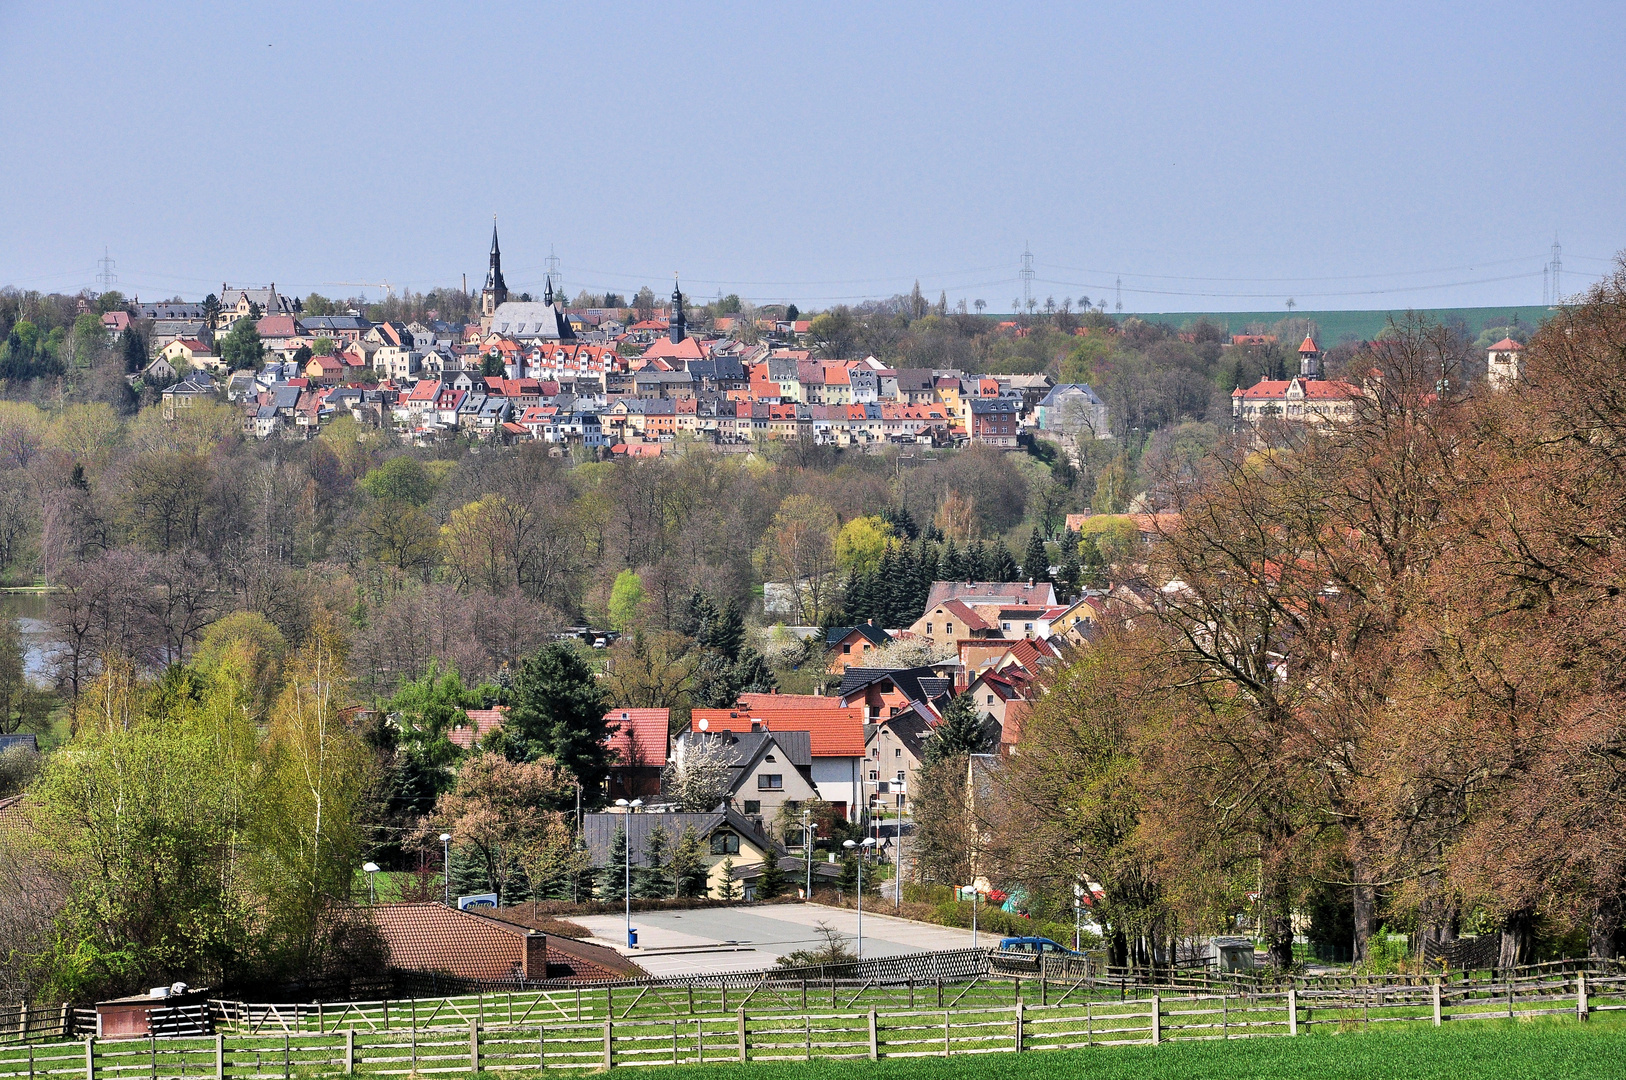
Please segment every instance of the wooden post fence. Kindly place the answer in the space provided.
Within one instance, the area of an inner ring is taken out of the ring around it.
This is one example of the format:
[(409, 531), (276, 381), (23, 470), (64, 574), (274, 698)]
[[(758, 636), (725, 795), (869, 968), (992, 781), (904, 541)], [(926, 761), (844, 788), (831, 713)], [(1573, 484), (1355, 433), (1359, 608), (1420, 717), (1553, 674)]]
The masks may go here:
[(224, 1080), (225, 1074), (224, 1034), (217, 1032), (215, 1036), (215, 1055), (214, 1070), (215, 1080)]
[(875, 1009), (871, 1008), (867, 1013), (868, 1025), (868, 1058), (873, 1061), (878, 1060), (878, 1045), (877, 1014)]
[(1583, 970), (1578, 972), (1577, 979), (1577, 1017), (1578, 1021), (1584, 1022), (1588, 1019), (1589, 1011), (1586, 977), (1586, 972)]
[(1161, 999), (1159, 993), (1153, 993), (1151, 997), (1151, 1043), (1158, 1046), (1161, 1041)]
[(469, 1057), (471, 1073), (478, 1073), (480, 1066), (479, 1025), (478, 1019), (471, 1019), (469, 1023)]
[(745, 1008), (740, 1008), (737, 1015), (737, 1050), (738, 1060), (743, 1063), (747, 1060), (747, 1025)]
[[(344, 1051), (345, 1057), (344, 1070), (347, 1075), (355, 1073), (355, 1027), (346, 1027)], [(414, 1059), (415, 1057), (415, 1039), (416, 1031), (414, 1028)], [(217, 1076), (217, 1080), (224, 1080), (223, 1074)]]
[(1287, 992), (1288, 1026), (1288, 1032), (1290, 1036), (1296, 1036), (1298, 1032), (1297, 990), (1291, 987)]
[(96, 1038), (93, 1034), (86, 1037), (85, 1048), (85, 1080), (95, 1080), (94, 1051)]
[(1431, 996), (1432, 1000), (1432, 1017), (1434, 1026), (1439, 1027), (1443, 1023), (1441, 981), (1437, 976), (1432, 982)]
[(1019, 999), (1015, 1006), (1014, 1041), (1014, 1051), (1020, 1054), (1024, 1049), (1024, 1003)]
[(603, 1045), (603, 1067), (609, 1069), (613, 1067), (613, 1050), (612, 1046), (613, 1030), (613, 1022), (612, 1015), (607, 1013), (604, 1020)]

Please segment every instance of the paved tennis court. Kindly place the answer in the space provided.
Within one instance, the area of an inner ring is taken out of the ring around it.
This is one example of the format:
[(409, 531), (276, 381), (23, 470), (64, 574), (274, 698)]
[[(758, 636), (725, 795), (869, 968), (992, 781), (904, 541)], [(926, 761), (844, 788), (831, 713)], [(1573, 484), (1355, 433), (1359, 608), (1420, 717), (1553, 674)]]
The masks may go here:
[[(800, 903), (744, 907), (632, 913), (632, 924), (639, 934), (639, 948), (625, 948), (624, 916), (571, 916), (571, 920), (591, 929), (595, 937), (625, 953), (652, 975), (681, 975), (761, 969), (773, 966), (779, 957), (796, 950), (817, 948), (824, 942), (814, 927), (822, 921), (847, 935), (857, 947), (858, 915), (852, 910)], [(868, 957), (971, 947), (971, 931), (903, 920), (866, 910), (863, 917), (863, 956)], [(998, 940), (982, 933), (977, 944), (992, 945)]]

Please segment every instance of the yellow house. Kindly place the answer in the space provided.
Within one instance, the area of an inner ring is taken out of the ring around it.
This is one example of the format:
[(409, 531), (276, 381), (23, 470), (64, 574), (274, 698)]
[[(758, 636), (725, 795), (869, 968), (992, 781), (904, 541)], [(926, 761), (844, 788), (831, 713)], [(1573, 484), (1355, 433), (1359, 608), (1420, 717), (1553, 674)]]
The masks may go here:
[(1102, 602), (1099, 597), (1082, 596), (1050, 621), (1050, 630), (1052, 635), (1065, 635), (1077, 625), (1082, 624), (1081, 629), (1086, 631), (1098, 624), (1103, 614)]

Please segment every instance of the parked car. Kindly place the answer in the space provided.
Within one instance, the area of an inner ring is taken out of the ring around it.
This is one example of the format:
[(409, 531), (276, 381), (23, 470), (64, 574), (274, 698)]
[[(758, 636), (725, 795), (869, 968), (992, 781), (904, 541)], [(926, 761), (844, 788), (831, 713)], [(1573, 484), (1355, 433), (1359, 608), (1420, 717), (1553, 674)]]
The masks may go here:
[(1005, 951), (1068, 955), (1075, 955), (1072, 950), (1047, 937), (1013, 937), (1005, 938), (1000, 941), (999, 950)]

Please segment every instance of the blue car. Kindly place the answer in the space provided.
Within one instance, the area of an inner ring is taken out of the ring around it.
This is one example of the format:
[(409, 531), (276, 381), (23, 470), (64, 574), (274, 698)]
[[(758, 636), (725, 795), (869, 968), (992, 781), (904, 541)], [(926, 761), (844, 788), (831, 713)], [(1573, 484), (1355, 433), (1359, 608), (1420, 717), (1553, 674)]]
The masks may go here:
[(1049, 938), (1041, 937), (1012, 937), (1002, 939), (999, 946), (1000, 950), (1044, 954), (1073, 955), (1073, 951)]

